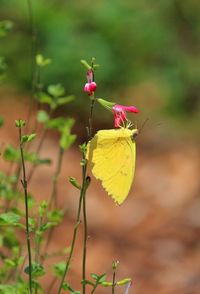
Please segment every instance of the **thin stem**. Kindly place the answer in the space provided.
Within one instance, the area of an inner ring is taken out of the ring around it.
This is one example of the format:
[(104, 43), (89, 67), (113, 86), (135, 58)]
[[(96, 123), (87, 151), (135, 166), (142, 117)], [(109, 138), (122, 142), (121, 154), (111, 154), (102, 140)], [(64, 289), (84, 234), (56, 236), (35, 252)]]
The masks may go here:
[(58, 292), (58, 294), (60, 294), (62, 289), (62, 286), (64, 282), (66, 276), (69, 269), (69, 267), (73, 253), (76, 239), (78, 227), (80, 223), (81, 208), (82, 204), (82, 200), (86, 192), (86, 172), (87, 166), (84, 166), (82, 169), (83, 172), (82, 185), (80, 193), (79, 203), (78, 208), (76, 220), (76, 223), (74, 227), (73, 235), (70, 252), (69, 251), (69, 256), (67, 257), (65, 269), (62, 277)]
[[(86, 285), (84, 282), (86, 279), (86, 266), (87, 248), (88, 230), (87, 221), (86, 198), (86, 194), (84, 194), (83, 197), (83, 211), (84, 229), (84, 241), (83, 250), (82, 269), (82, 281), (83, 279), (82, 290), (83, 294), (87, 293), (86, 292)], [(90, 111), (89, 122), (89, 128), (88, 126), (89, 132), (88, 137), (88, 141), (91, 140), (92, 136), (93, 128), (92, 126), (93, 122), (93, 114), (95, 102), (95, 99), (94, 92), (91, 99)], [(87, 172), (87, 165), (85, 166), (85, 170), (83, 173), (83, 178), (86, 176)], [(86, 178), (85, 178), (85, 182), (86, 180)]]
[(88, 139), (90, 140), (92, 138), (93, 128), (93, 114), (94, 110), (95, 100), (94, 93), (91, 99), (90, 111), (89, 122), (89, 132), (88, 136), (89, 134), (88, 138), (89, 137)]
[[(86, 263), (87, 245), (88, 232), (87, 221), (86, 204), (86, 193), (83, 193), (83, 211), (84, 229), (84, 239), (83, 252), (82, 269), (82, 280), (85, 281), (86, 277)], [(85, 166), (84, 170), (83, 168), (83, 173), (84, 185), (86, 185), (86, 180), (87, 166)], [(82, 288), (83, 294), (85, 294), (86, 289), (86, 285), (83, 281)]]
[(32, 294), (32, 262), (31, 253), (30, 236), (28, 220), (29, 215), (28, 206), (28, 197), (27, 186), (26, 171), (25, 166), (24, 155), (22, 139), (22, 133), (21, 126), (19, 126), (19, 135), (20, 149), (22, 165), (23, 178), (21, 181), (23, 187), (25, 200), (25, 209), (26, 227), (26, 232), (27, 246), (28, 252), (29, 270), (29, 286), (30, 294)]
[(114, 269), (113, 273), (112, 286), (112, 294), (114, 294), (115, 290), (116, 282), (115, 281), (116, 273)]

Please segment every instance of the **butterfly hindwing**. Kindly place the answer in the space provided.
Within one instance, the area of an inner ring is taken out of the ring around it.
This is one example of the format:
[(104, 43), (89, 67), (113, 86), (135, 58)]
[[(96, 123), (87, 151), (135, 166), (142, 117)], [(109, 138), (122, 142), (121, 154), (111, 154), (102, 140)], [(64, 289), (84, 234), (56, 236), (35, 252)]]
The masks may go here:
[(135, 146), (135, 142), (131, 140), (132, 131), (128, 129), (117, 129), (113, 130), (102, 130), (98, 132), (94, 137), (89, 144), (88, 149), (88, 158), (91, 163), (92, 172), (95, 177), (101, 181), (104, 188), (113, 199), (116, 203), (121, 204), (126, 198), (128, 194), (133, 180), (135, 165), (135, 155), (136, 151)]

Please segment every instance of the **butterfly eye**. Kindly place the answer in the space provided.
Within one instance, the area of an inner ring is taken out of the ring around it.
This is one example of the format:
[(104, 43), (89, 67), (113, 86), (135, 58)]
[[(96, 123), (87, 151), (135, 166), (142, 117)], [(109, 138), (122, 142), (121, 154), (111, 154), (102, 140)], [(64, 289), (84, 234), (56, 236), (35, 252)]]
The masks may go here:
[(132, 141), (133, 139), (134, 141), (137, 136), (139, 132), (138, 129), (134, 129), (132, 134), (131, 137)]

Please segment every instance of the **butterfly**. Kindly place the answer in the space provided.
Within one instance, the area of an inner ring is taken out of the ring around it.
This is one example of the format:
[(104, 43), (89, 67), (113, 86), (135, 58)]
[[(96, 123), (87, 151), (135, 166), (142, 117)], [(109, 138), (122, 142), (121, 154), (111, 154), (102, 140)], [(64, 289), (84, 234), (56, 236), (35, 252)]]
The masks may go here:
[(133, 181), (135, 169), (136, 151), (135, 137), (138, 133), (138, 129), (130, 129), (122, 127), (118, 129), (102, 130), (98, 131), (88, 144), (87, 151), (87, 158), (89, 163), (91, 167), (92, 172), (95, 178), (100, 180), (104, 189), (107, 191), (108, 195), (110, 195), (117, 204), (122, 204), (127, 197), (131, 187)]

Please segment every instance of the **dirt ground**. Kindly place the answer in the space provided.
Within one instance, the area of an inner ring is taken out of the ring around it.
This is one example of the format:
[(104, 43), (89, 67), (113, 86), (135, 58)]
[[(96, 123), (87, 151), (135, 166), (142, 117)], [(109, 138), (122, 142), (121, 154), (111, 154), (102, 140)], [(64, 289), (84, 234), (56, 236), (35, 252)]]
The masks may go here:
[[(107, 273), (110, 280), (112, 276), (111, 264), (113, 260), (119, 260), (120, 264), (117, 273), (117, 280), (126, 277), (132, 277), (133, 284), (129, 294), (200, 294), (200, 203), (199, 194), (200, 190), (199, 171), (200, 163), (199, 149), (196, 142), (191, 140), (185, 144), (185, 140), (176, 141), (171, 144), (163, 141), (158, 144), (160, 138), (146, 137), (138, 141), (137, 164), (135, 180), (129, 196), (122, 206), (116, 206), (97, 181), (93, 178), (87, 197), (87, 207), (89, 231), (87, 265), (88, 277), (90, 273)], [(79, 197), (78, 191), (67, 180), (68, 176), (73, 176), (80, 180), (81, 176), (80, 169), (80, 155), (77, 145), (65, 154), (59, 179), (58, 196), (60, 207), (65, 208), (66, 212), (65, 221), (54, 233), (49, 249), (49, 254), (70, 245)], [(55, 168), (58, 149), (55, 134), (49, 134), (41, 150), (41, 156), (49, 157), (53, 159), (52, 165), (39, 167), (35, 173), (29, 186), (29, 190), (39, 200), (48, 198), (51, 192), (51, 181)], [(5, 116), (5, 127), (0, 130), (1, 138), (0, 143), (2, 151), (6, 142), (16, 144), (17, 133), (13, 122), (15, 118), (26, 118), (24, 114), (26, 105), (7, 99), (5, 95), (1, 103), (0, 115)], [(80, 289), (83, 227), (80, 223), (78, 237), (69, 278), (76, 289)], [(101, 294), (111, 293), (111, 289), (99, 287), (96, 293)], [(7, 169), (7, 164), (0, 158), (1, 169)], [(116, 289), (116, 293), (126, 293), (123, 287)], [(56, 293), (57, 281), (49, 293)], [(46, 290), (49, 286), (49, 280), (43, 280)], [(48, 263), (54, 262), (53, 257)], [(33, 147), (38, 144), (34, 142)]]

